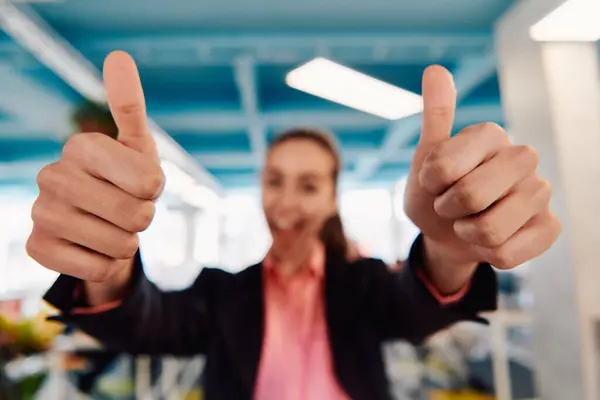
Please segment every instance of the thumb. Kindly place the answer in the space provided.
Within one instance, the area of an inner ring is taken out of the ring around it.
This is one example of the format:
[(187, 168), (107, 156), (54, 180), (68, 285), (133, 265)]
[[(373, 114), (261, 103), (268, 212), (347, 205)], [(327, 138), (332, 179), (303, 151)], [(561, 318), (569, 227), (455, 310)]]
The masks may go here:
[(427, 150), (436, 145), (450, 138), (454, 121), (454, 117), (456, 105), (456, 91), (453, 78), (450, 72), (443, 67), (438, 65), (434, 65), (429, 67), (424, 71), (422, 83), (423, 108), (422, 119), (422, 130), (419, 142), (419, 147), (423, 147)]
[(129, 54), (121, 51), (114, 51), (108, 55), (104, 62), (103, 75), (107, 98), (111, 112), (119, 131), (118, 140), (128, 147), (158, 159), (156, 146), (148, 128), (145, 101), (141, 82), (135, 62)]

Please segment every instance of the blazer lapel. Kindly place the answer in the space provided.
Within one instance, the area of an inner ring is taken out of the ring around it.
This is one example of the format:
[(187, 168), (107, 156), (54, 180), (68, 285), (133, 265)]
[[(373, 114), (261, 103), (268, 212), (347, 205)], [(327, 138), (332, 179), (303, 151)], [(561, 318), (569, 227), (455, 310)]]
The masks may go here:
[(254, 390), (262, 348), (264, 325), (264, 304), (262, 274), (262, 264), (257, 264), (238, 274), (239, 282), (231, 293), (231, 298), (223, 314), (225, 319), (225, 335), (228, 346), (245, 388), (250, 397)]

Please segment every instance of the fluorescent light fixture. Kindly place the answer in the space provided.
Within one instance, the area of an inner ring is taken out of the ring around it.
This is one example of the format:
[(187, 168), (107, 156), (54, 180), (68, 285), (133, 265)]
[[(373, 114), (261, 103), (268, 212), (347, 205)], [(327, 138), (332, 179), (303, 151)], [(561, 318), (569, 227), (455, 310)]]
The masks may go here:
[(288, 73), (286, 77), (286, 83), (291, 87), (322, 98), (368, 113), (391, 120), (399, 119), (422, 111), (423, 104), (421, 96), (379, 80), (324, 58), (316, 58)]
[(568, 0), (564, 3), (555, 9), (530, 28), (530, 35), (533, 40), (547, 42), (594, 42), (600, 39), (600, 0)]

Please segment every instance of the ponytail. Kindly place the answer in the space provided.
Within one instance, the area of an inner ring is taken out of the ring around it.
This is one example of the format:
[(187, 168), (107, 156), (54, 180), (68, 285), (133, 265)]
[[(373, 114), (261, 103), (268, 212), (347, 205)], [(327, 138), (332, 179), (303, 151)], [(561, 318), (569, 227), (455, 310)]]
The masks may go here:
[(327, 220), (322, 228), (320, 237), (325, 247), (326, 253), (329, 256), (339, 260), (347, 260), (348, 258), (349, 248), (342, 221), (339, 213), (336, 213)]

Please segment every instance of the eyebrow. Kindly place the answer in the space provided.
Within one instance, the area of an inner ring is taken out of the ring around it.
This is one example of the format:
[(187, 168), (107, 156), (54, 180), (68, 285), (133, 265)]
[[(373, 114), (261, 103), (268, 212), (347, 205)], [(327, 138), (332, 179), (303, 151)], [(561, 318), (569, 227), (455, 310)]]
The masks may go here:
[(321, 182), (325, 180), (325, 176), (321, 174), (316, 174), (311, 172), (309, 173), (301, 174), (299, 180), (305, 182)]
[[(315, 172), (304, 172), (299, 175), (299, 179), (304, 180), (322, 180), (325, 178), (322, 174)], [(276, 168), (270, 167), (265, 169), (265, 175), (270, 175), (281, 176), (285, 175), (282, 171)]]
[(300, 175), (300, 179), (309, 180), (323, 180), (324, 178), (325, 177), (321, 174), (313, 173), (314, 172), (310, 172), (308, 173), (304, 173)]

